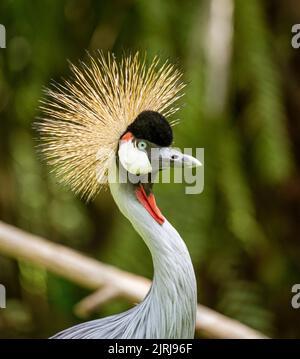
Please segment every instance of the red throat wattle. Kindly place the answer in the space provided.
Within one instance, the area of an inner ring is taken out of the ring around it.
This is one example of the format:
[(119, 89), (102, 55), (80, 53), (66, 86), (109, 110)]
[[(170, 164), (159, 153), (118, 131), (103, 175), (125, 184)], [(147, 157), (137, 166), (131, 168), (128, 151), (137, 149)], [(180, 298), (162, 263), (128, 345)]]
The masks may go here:
[(165, 218), (164, 218), (156, 204), (155, 198), (153, 193), (149, 193), (148, 197), (141, 183), (138, 188), (136, 190), (136, 196), (138, 200), (149, 213), (155, 220), (155, 221), (161, 225), (165, 222)]

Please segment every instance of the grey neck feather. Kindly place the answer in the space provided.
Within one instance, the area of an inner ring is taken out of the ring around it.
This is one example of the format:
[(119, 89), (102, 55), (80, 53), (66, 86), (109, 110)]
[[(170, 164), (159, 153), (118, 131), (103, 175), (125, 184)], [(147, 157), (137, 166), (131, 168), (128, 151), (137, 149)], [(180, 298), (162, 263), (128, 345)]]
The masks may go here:
[(132, 224), (135, 229), (143, 239), (148, 247), (152, 255), (154, 270), (154, 276), (152, 286), (148, 294), (142, 303), (135, 307), (135, 318), (131, 318), (131, 325), (128, 325), (124, 337), (134, 338), (138, 332), (138, 337), (151, 338), (193, 338), (195, 329), (196, 307), (197, 303), (196, 284), (195, 276), (190, 256), (186, 246), (179, 234), (166, 219), (162, 226), (156, 222), (146, 210), (137, 200), (134, 193), (134, 186), (129, 183), (110, 183), (110, 189), (116, 203), (123, 214)]
[(183, 241), (177, 232), (167, 220), (160, 226), (138, 201), (135, 196), (133, 184), (116, 183), (110, 180), (110, 190), (120, 210), (129, 220), (140, 235), (144, 240), (152, 255), (154, 267), (154, 276), (152, 286), (146, 297), (141, 303), (125, 312), (107, 317), (79, 324), (73, 327), (66, 329), (52, 337), (56, 339), (166, 339), (190, 339), (194, 337), (197, 298), (196, 297), (196, 284), (194, 272), (188, 251)]

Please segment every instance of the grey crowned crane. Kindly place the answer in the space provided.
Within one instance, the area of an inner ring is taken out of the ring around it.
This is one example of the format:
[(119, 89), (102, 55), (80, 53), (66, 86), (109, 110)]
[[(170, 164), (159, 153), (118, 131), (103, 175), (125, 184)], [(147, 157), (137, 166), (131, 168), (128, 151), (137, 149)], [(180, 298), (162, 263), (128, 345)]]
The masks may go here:
[(109, 339), (140, 338), (163, 339), (188, 339), (194, 337), (197, 298), (195, 276), (190, 256), (186, 246), (179, 234), (162, 214), (157, 206), (153, 192), (153, 179), (158, 171), (169, 166), (183, 165), (192, 167), (202, 165), (197, 159), (184, 154), (170, 147), (173, 140), (172, 127), (166, 118), (178, 110), (173, 105), (182, 94), (183, 84), (180, 72), (167, 62), (161, 65), (158, 58), (154, 58), (150, 64), (146, 66), (146, 59), (137, 54), (123, 58), (118, 63), (113, 55), (100, 53), (94, 58), (90, 56), (88, 65), (84, 62), (79, 67), (71, 65), (73, 79), (66, 81), (61, 85), (56, 84), (50, 89), (46, 90), (46, 97), (41, 106), (44, 115), (37, 121), (36, 126), (39, 134), (41, 151), (61, 181), (69, 185), (76, 193), (89, 200), (95, 196), (101, 187), (108, 186), (113, 197), (122, 214), (128, 219), (147, 245), (152, 255), (154, 270), (153, 283), (145, 299), (139, 304), (123, 313), (83, 323), (65, 330), (52, 337), (57, 339), (90, 338)]

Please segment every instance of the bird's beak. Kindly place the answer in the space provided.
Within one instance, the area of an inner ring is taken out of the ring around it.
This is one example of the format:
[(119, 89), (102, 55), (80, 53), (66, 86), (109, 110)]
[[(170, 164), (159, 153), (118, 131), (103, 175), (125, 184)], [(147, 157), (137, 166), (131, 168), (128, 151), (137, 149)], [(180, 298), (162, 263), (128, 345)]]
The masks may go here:
[(162, 147), (164, 148), (160, 148), (159, 152), (160, 162), (160, 168), (162, 169), (172, 167), (180, 167), (182, 166), (191, 168), (193, 167), (197, 167), (202, 166), (202, 163), (196, 158), (190, 155), (184, 154), (178, 150), (170, 147)]

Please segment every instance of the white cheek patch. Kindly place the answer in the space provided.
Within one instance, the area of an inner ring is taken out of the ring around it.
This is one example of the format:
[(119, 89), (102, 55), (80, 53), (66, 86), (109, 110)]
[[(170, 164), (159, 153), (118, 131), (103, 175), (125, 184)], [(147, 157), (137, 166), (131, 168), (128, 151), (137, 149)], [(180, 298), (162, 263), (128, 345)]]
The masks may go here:
[(149, 173), (152, 171), (152, 167), (148, 158), (147, 153), (136, 148), (132, 142), (132, 140), (127, 141), (121, 141), (118, 152), (119, 159), (122, 165), (129, 173), (137, 175), (141, 174), (141, 175)]

